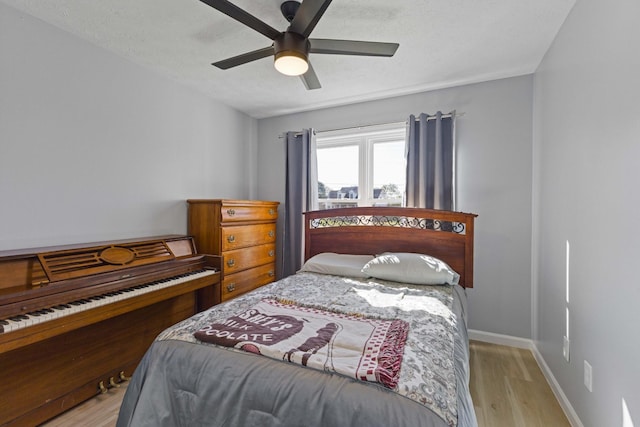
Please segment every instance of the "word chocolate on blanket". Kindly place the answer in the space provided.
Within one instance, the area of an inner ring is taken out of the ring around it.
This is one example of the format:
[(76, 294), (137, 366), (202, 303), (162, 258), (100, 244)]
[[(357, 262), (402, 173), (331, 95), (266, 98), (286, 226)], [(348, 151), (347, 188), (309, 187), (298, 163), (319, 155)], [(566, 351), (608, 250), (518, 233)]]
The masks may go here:
[(264, 299), (242, 313), (203, 327), (193, 335), (199, 340), (227, 347), (231, 347), (277, 359), (299, 364), (321, 370), (338, 373), (364, 381), (377, 382), (392, 389), (397, 386), (402, 358), (409, 327), (406, 321), (380, 319), (329, 311), (288, 302), (284, 303), (273, 299)]

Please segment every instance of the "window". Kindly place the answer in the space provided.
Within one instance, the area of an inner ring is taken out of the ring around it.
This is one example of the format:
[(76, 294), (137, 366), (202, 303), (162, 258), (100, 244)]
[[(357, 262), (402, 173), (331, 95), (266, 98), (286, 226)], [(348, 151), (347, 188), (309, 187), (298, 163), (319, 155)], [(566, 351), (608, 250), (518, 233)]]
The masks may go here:
[(405, 145), (406, 123), (396, 123), (396, 124), (318, 133), (316, 138), (317, 148), (318, 182), (318, 209), (360, 206), (404, 206), (406, 172)]

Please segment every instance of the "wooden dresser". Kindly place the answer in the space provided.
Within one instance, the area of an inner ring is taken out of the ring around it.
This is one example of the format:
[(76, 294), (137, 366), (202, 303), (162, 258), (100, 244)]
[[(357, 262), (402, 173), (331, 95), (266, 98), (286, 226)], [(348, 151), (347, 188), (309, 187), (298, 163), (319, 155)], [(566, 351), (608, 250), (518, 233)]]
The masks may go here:
[(269, 283), (275, 280), (276, 254), (276, 226), (278, 202), (245, 200), (211, 199), (189, 199), (188, 204), (188, 233), (194, 237), (196, 248), (201, 253), (223, 256), (223, 276), (220, 299), (224, 301)]

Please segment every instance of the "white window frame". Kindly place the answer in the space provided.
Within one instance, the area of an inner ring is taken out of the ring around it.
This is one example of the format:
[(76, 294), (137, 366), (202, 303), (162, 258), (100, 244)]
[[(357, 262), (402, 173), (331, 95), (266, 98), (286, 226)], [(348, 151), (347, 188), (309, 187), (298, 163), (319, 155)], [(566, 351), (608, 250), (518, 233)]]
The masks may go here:
[[(374, 152), (373, 148), (376, 143), (394, 142), (399, 140), (406, 141), (406, 122), (388, 124), (321, 132), (316, 133), (316, 141), (317, 149), (348, 146), (358, 146), (359, 159), (358, 194), (358, 199), (335, 199), (340, 201), (332, 204), (333, 199), (318, 199), (318, 207), (331, 208), (333, 204), (359, 206), (374, 206), (380, 199), (373, 199), (373, 168)], [(401, 207), (405, 205), (404, 192), (401, 198), (393, 199), (386, 199), (393, 203), (400, 203)]]

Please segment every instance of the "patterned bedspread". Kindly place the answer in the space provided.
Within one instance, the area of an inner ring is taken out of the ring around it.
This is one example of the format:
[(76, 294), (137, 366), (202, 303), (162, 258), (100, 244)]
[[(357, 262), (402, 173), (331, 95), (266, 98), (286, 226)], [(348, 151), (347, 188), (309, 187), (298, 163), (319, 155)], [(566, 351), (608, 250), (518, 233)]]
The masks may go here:
[[(231, 317), (245, 312), (264, 299), (282, 299), (295, 301), (299, 304), (318, 307), (337, 313), (361, 313), (383, 319), (398, 319), (409, 323), (409, 328), (398, 381), (394, 391), (427, 407), (442, 418), (449, 425), (456, 425), (458, 421), (456, 381), (454, 369), (454, 335), (463, 319), (458, 319), (452, 310), (453, 299), (452, 288), (448, 286), (423, 286), (405, 285), (380, 280), (352, 279), (309, 273), (299, 273), (232, 300), (185, 320), (159, 335), (157, 341), (176, 340), (209, 345), (196, 339), (194, 333), (213, 323), (222, 322)], [(234, 348), (229, 351), (242, 351)]]
[(198, 340), (223, 346), (236, 348), (275, 359), (287, 361), (323, 371), (339, 373), (359, 380), (380, 383), (390, 388), (396, 388), (409, 325), (401, 320), (390, 320), (373, 318), (362, 315), (332, 312), (287, 301), (264, 299), (248, 310), (226, 319), (203, 327), (194, 334)]

